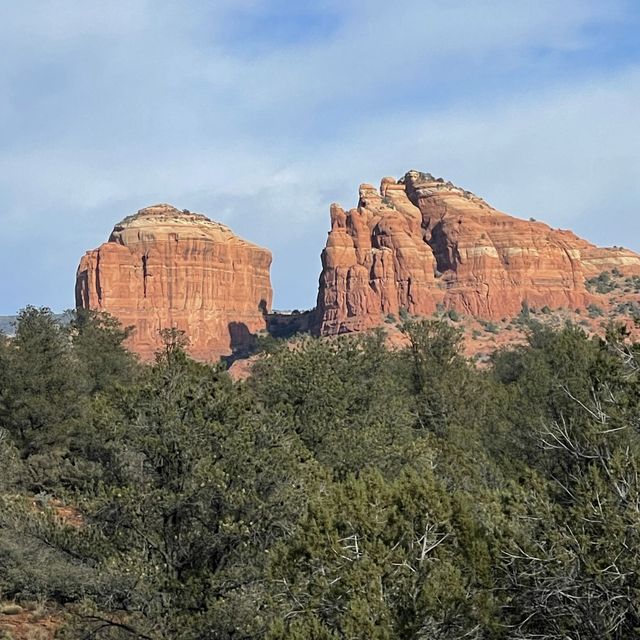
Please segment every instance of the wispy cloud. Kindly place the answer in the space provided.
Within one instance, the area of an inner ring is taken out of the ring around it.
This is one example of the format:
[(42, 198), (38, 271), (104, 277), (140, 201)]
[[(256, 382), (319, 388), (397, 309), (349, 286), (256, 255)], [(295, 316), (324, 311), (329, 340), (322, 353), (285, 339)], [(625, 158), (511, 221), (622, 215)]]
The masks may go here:
[(238, 233), (273, 249), (276, 303), (282, 307), (311, 306), (314, 299), (330, 201), (354, 202), (358, 183), (419, 168), (443, 174), (474, 190), (505, 210), (575, 228), (597, 241), (625, 243), (640, 230), (635, 220), (640, 144), (635, 106), (640, 98), (640, 54), (627, 34), (637, 27), (639, 12), (630, 1), (605, 3), (588, 0), (542, 0), (534, 5), (503, 0), (437, 2), (409, 0), (395, 10), (379, 0), (323, 1), (296, 6), (276, 0), (188, 0), (113, 0), (103, 4), (76, 0), (23, 0), (0, 7), (0, 223), (0, 270), (21, 275), (0, 281), (0, 313), (8, 313), (29, 302), (60, 308), (71, 305), (75, 268), (81, 253), (105, 240), (113, 222), (145, 205), (166, 200), (228, 222)]

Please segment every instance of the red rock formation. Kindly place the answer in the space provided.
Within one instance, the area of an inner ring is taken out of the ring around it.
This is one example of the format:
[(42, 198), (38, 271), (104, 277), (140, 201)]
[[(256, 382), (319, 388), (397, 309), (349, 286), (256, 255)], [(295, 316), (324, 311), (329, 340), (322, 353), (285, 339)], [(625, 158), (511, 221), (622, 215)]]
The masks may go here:
[(76, 303), (78, 307), (108, 312), (118, 318), (124, 326), (133, 326), (135, 330), (130, 340), (130, 347), (144, 359), (149, 359), (161, 345), (159, 330), (174, 327), (185, 331), (190, 342), (189, 351), (196, 359), (207, 360), (230, 354), (234, 348), (243, 348), (250, 334), (266, 328), (264, 314), (271, 308), (272, 294), (269, 272), (271, 253), (236, 236), (229, 228), (206, 217), (163, 204), (143, 209), (116, 225), (108, 241), (97, 249), (87, 252), (81, 260), (76, 279)]
[(367, 184), (361, 186), (358, 207), (347, 212), (334, 203), (331, 208), (331, 229), (322, 257), (323, 266), (318, 297), (319, 331), (325, 335), (363, 329), (378, 325), (388, 313), (396, 316), (404, 309), (411, 315), (431, 315), (439, 305), (482, 318), (497, 319), (517, 314), (526, 300), (530, 306), (583, 308), (595, 299), (585, 288), (585, 278), (615, 267), (626, 273), (640, 274), (640, 256), (625, 249), (601, 249), (579, 238), (571, 232), (553, 229), (544, 223), (519, 219), (500, 212), (469, 192), (428, 174), (411, 171), (402, 179), (384, 178), (379, 191)]

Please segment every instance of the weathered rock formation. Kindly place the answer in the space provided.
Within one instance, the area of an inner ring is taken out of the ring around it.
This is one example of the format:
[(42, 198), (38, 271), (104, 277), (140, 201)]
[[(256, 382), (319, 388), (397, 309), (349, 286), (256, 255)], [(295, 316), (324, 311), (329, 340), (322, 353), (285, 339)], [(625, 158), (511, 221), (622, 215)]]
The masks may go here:
[(119, 319), (123, 325), (135, 327), (128, 345), (144, 359), (150, 359), (161, 345), (159, 330), (173, 327), (184, 330), (190, 342), (189, 351), (194, 357), (203, 360), (216, 359), (244, 346), (252, 333), (266, 328), (265, 313), (271, 309), (272, 293), (269, 273), (271, 253), (236, 236), (229, 228), (202, 215), (179, 210), (169, 205), (162, 204), (143, 209), (116, 225), (108, 241), (97, 249), (87, 252), (81, 260), (76, 279), (76, 303), (78, 307), (108, 312)]
[(628, 274), (640, 274), (640, 256), (622, 248), (601, 249), (581, 239), (571, 232), (553, 229), (544, 223), (519, 219), (497, 211), (482, 199), (448, 182), (418, 171), (410, 171), (403, 179), (383, 178), (379, 191), (369, 184), (360, 185), (358, 208), (346, 212), (335, 203), (331, 208), (331, 229), (323, 255), (318, 300), (319, 333), (326, 335), (378, 326), (387, 314), (396, 316), (404, 310), (411, 315), (430, 315), (440, 306), (482, 318), (497, 319), (518, 314), (525, 300), (530, 306), (582, 308), (593, 302), (593, 296), (585, 287), (585, 279), (614, 267)]

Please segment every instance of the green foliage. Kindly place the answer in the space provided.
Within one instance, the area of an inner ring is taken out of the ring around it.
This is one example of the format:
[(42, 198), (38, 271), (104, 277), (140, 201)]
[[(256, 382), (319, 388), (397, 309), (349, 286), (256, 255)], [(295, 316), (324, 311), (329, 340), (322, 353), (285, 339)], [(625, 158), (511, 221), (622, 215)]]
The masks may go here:
[(481, 321), (481, 323), (486, 332), (493, 334), (498, 334), (500, 331), (500, 327), (495, 323), (491, 321)]
[[(638, 409), (637, 348), (623, 344), (621, 331), (610, 329), (607, 343), (583, 340), (576, 364), (576, 374), (569, 380), (565, 374), (559, 376), (566, 407), (539, 427), (538, 438), (552, 478), (546, 498), (536, 504), (532, 501), (529, 511), (536, 524), (524, 545), (514, 546), (508, 554), (511, 576), (512, 618), (525, 638), (536, 634), (546, 637), (626, 638), (635, 636), (640, 621), (636, 587), (639, 514), (637, 508), (639, 492), (637, 467), (640, 461), (640, 437), (628, 420)], [(579, 346), (574, 333), (574, 348)]]
[(601, 307), (594, 303), (590, 303), (587, 307), (587, 310), (590, 318), (594, 319), (600, 317), (604, 316), (604, 312)]
[(628, 301), (623, 303), (619, 303), (616, 307), (616, 313), (618, 314), (630, 316), (631, 318), (636, 319), (640, 318), (640, 304), (636, 301)]
[(585, 284), (588, 290), (601, 294), (607, 294), (616, 289), (618, 285), (616, 279), (622, 275), (619, 271), (614, 269), (613, 272), (604, 271), (597, 276), (586, 280)]
[(270, 638), (299, 637), (401, 638), (414, 637), (462, 637), (491, 617), (493, 604), (478, 587), (487, 576), (485, 568), (489, 562), (488, 548), (463, 502), (450, 496), (445, 485), (429, 469), (418, 473), (405, 469), (396, 480), (387, 481), (374, 470), (358, 478), (350, 477), (310, 503), (307, 515), (292, 540), (277, 549), (271, 558), (270, 571), (274, 586), (273, 597), (283, 612), (272, 624)]
[(417, 321), (404, 324), (404, 332), (410, 343), (405, 358), (411, 366), (410, 370), (413, 395), (417, 410), (418, 426), (440, 435), (444, 434), (453, 421), (457, 422), (456, 416), (459, 410), (463, 409), (459, 394), (464, 393), (468, 376), (467, 366), (461, 355), (462, 332), (442, 322), (424, 321)]
[(59, 637), (103, 640), (290, 639), (453, 639), (500, 640), (636, 637), (640, 624), (637, 577), (640, 573), (640, 432), (640, 350), (622, 326), (608, 325), (605, 339), (588, 337), (581, 328), (569, 324), (557, 332), (531, 319), (529, 305), (523, 305), (529, 343), (497, 352), (484, 368), (476, 368), (462, 353), (462, 332), (447, 321), (403, 321), (406, 347), (389, 350), (383, 332), (326, 340), (270, 341), (261, 351), (247, 382), (233, 382), (222, 366), (194, 363), (184, 351), (185, 335), (174, 329), (163, 331), (164, 347), (150, 366), (137, 363), (123, 347), (128, 332), (106, 315), (79, 313), (66, 330), (60, 327), (47, 309), (26, 308), (20, 315), (15, 339), (0, 338), (0, 594), (9, 600), (48, 600), (65, 607), (68, 620)]
[(630, 276), (624, 279), (624, 284), (628, 287), (636, 292), (640, 292), (640, 276)]
[(406, 460), (413, 437), (413, 419), (404, 382), (404, 371), (398, 357), (384, 347), (384, 334), (379, 333), (361, 338), (343, 338), (328, 342), (304, 338), (292, 348), (284, 347), (278, 352), (256, 364), (249, 384), (259, 403), (274, 422), (289, 425), (321, 463), (340, 475), (357, 471), (372, 463), (393, 472)]
[(73, 428), (79, 423), (85, 408), (82, 396), (79, 392), (82, 382), (75, 363), (70, 342), (65, 332), (56, 321), (49, 309), (26, 307), (18, 316), (15, 338), (0, 342), (0, 424), (8, 433), (23, 459), (28, 460), (33, 489), (39, 490), (55, 480)]
[(460, 319), (460, 317), (458, 313), (455, 309), (450, 309), (447, 313), (448, 318), (452, 321), (457, 323)]
[(392, 199), (388, 196), (384, 196), (383, 198), (382, 196), (381, 202), (388, 208), (392, 209), (396, 209), (395, 205)]
[(89, 394), (93, 394), (110, 389), (119, 384), (128, 384), (134, 378), (136, 367), (136, 359), (124, 346), (124, 342), (131, 332), (129, 328), (123, 329), (117, 320), (108, 314), (82, 309), (73, 312), (70, 328), (74, 350)]
[(268, 355), (276, 353), (279, 349), (282, 343), (281, 339), (275, 337), (270, 334), (266, 333), (264, 335), (260, 334), (255, 337), (255, 346), (254, 353), (257, 354), (263, 353)]
[(104, 550), (95, 572), (115, 587), (105, 592), (98, 583), (91, 595), (92, 608), (78, 615), (86, 629), (94, 631), (110, 621), (106, 628), (115, 629), (115, 621), (126, 622), (136, 637), (191, 638), (196, 627), (204, 638), (240, 627), (257, 634), (264, 624), (255, 614), (253, 603), (261, 592), (261, 572), (268, 549), (294, 526), (306, 499), (307, 485), (312, 486), (319, 475), (315, 464), (294, 433), (253, 410), (246, 391), (236, 390), (223, 369), (192, 362), (171, 336), (154, 366), (147, 368), (137, 383), (119, 393), (107, 407), (100, 401), (96, 406), (82, 456), (93, 461), (98, 482), (84, 488), (79, 506), (102, 537)]

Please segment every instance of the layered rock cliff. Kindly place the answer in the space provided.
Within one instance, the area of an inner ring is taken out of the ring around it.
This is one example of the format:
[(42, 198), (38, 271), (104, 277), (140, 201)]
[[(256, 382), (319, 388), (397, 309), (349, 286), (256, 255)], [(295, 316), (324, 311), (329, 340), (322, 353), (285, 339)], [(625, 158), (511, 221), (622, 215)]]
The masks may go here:
[(108, 312), (118, 318), (124, 326), (135, 327), (128, 345), (144, 359), (150, 359), (161, 345), (159, 330), (174, 327), (185, 331), (190, 343), (188, 349), (193, 357), (203, 360), (217, 359), (245, 346), (251, 334), (266, 328), (265, 313), (271, 309), (272, 295), (269, 271), (271, 260), (271, 252), (235, 236), (229, 228), (202, 215), (179, 210), (169, 205), (162, 204), (146, 208), (116, 224), (108, 241), (97, 249), (87, 252), (81, 260), (76, 279), (76, 303), (78, 307)]
[(593, 295), (585, 288), (585, 279), (613, 268), (629, 274), (640, 274), (640, 256), (626, 249), (603, 249), (579, 238), (571, 232), (554, 229), (541, 222), (519, 219), (496, 210), (478, 196), (425, 172), (410, 171), (402, 179), (384, 178), (379, 190), (369, 184), (360, 185), (358, 208), (346, 211), (334, 203), (331, 208), (331, 229), (323, 254), (317, 308), (319, 333), (326, 335), (365, 329), (380, 324), (385, 316), (406, 312), (411, 315), (431, 315), (437, 308), (452, 309), (481, 318), (498, 319), (518, 314), (525, 300), (530, 306), (579, 309), (593, 302)]

